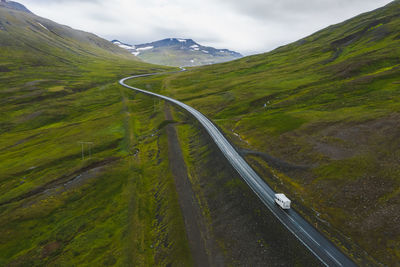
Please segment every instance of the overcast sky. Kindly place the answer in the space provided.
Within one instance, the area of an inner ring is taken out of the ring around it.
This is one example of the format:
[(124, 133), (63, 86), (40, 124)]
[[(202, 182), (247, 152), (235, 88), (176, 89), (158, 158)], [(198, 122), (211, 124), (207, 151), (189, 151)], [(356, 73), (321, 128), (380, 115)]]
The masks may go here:
[(94, 33), (109, 40), (116, 39), (131, 44), (139, 44), (171, 37), (186, 38), (191, 38), (201, 44), (215, 47), (232, 49), (247, 55), (269, 51), (277, 47), (297, 40), (325, 27), (342, 21), (364, 12), (369, 11), (387, 4), (391, 0), (193, 0), (68, 0), (14, 0), (23, 4), (35, 14), (72, 27)]

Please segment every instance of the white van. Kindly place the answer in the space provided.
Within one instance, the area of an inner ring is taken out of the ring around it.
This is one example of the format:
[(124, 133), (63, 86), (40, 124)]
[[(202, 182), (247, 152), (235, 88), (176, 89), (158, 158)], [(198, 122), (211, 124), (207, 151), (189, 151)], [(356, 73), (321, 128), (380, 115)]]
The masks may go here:
[(283, 209), (290, 209), (290, 206), (291, 202), (284, 194), (280, 193), (279, 194), (275, 194), (275, 198), (274, 199), (277, 204)]

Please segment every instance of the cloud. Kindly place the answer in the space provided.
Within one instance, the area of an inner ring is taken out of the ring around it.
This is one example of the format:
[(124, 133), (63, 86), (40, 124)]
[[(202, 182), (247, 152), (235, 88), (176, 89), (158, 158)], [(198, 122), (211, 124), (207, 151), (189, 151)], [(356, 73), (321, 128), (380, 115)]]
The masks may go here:
[[(33, 0), (29, 2), (30, 3), (39, 3), (49, 5), (65, 3), (70, 2), (78, 2), (82, 3), (86, 2), (99, 3), (103, 1), (101, 0)], [(18, 1), (22, 3), (28, 4), (29, 3), (26, 1)]]
[(310, 16), (318, 17), (344, 14), (340, 17), (344, 15), (353, 15), (373, 9), (390, 2), (391, 1), (379, 0), (305, 0), (301, 1), (297, 0), (248, 0), (245, 2), (238, 0), (218, 0), (218, 1), (231, 6), (235, 8), (238, 12), (243, 13), (252, 17), (256, 17), (260, 19), (292, 19), (304, 18)]
[(69, 26), (94, 33), (109, 40), (116, 39), (133, 44), (138, 44), (171, 37), (191, 38), (203, 44), (221, 48), (228, 48), (247, 54), (265, 52), (284, 44), (294, 41), (334, 23), (338, 23), (359, 14), (387, 4), (390, 0), (251, 0), (196, 0), (192, 1), (184, 0), (42, 0), (21, 0), (30, 10), (39, 15)]

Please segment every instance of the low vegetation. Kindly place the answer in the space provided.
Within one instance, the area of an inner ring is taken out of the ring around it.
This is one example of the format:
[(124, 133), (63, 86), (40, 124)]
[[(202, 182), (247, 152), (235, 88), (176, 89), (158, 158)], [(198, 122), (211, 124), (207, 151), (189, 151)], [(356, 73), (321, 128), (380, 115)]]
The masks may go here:
[[(192, 260), (171, 171), (169, 166), (165, 126), (174, 121), (166, 121), (162, 113), (163, 103), (120, 87), (116, 80), (132, 74), (166, 71), (171, 69), (138, 62), (127, 52), (94, 35), (73, 30), (29, 13), (0, 7), (0, 152), (0, 265), (21, 266), (66, 265), (90, 265), (191, 266)], [(400, 4), (398, 0), (383, 8), (331, 27), (291, 44), (265, 54), (248, 57), (233, 62), (193, 69), (185, 73), (139, 79), (132, 82), (137, 86), (172, 96), (198, 109), (212, 119), (238, 148), (253, 167), (278, 191), (285, 192), (293, 201), (293, 206), (353, 257), (359, 264), (375, 264), (396, 265), (400, 258), (400, 234), (398, 210), (400, 206), (399, 136), (400, 102), (400, 34)], [(276, 245), (261, 228), (246, 228), (244, 221), (262, 217), (261, 208), (249, 209), (253, 202), (243, 183), (229, 170), (220, 168), (215, 177), (210, 169), (218, 155), (191, 125), (180, 124), (177, 129), (193, 187), (210, 228), (214, 233), (224, 257), (236, 264), (243, 262), (254, 252), (261, 252), (260, 257), (287, 264), (279, 251), (270, 248)], [(238, 240), (231, 239), (224, 226), (229, 216), (240, 219), (233, 221), (234, 229), (243, 229), (243, 238), (248, 237), (249, 250), (243, 250)], [(229, 214), (221, 212), (221, 195), (230, 196), (239, 208)], [(290, 264), (305, 264), (311, 261), (306, 251), (304, 255), (293, 254)], [(263, 226), (268, 226), (269, 217), (257, 221)], [(175, 114), (177, 122), (187, 119)]]
[(128, 53), (93, 35), (77, 31), (27, 13), (0, 7), (0, 100), (0, 266), (72, 266), (76, 265), (99, 266), (111, 265), (122, 266), (137, 265), (142, 266), (191, 265), (192, 260), (185, 234), (184, 224), (167, 158), (168, 153), (163, 115), (150, 97), (137, 95), (117, 84), (118, 79), (133, 74), (168, 70), (167, 68), (146, 64), (137, 60)]
[(323, 266), (313, 254), (306, 248), (275, 218), (273, 214), (267, 211), (264, 205), (236, 172), (207, 134), (197, 121), (181, 110), (175, 109), (174, 114), (175, 121), (181, 122), (175, 125), (188, 172), (188, 176), (202, 212), (207, 229), (201, 236), (210, 236), (214, 242), (207, 242), (209, 253), (214, 259), (215, 265), (234, 266), (262, 266), (266, 265), (275, 266)]
[[(323, 30), (303, 39), (265, 54), (248, 57), (232, 62), (192, 69), (187, 72), (165, 77), (153, 77), (134, 81), (135, 85), (157, 84), (161, 89), (161, 93), (174, 97), (196, 108), (211, 118), (243, 153), (248, 160), (276, 190), (285, 192), (294, 201), (294, 205), (306, 217), (324, 231), (358, 261), (394, 265), (399, 262), (400, 225), (397, 211), (400, 207), (399, 133), (400, 129), (400, 34), (400, 1), (395, 1), (385, 7)], [(285, 168), (286, 164), (274, 164), (284, 162), (300, 168)]]

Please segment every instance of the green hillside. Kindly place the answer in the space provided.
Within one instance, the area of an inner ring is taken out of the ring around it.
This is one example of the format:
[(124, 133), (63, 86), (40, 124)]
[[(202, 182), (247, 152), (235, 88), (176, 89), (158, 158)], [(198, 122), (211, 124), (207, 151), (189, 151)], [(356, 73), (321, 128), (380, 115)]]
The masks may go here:
[(198, 109), (212, 119), (237, 146), (256, 169), (277, 191), (285, 192), (294, 202), (294, 206), (319, 229), (331, 236), (336, 243), (347, 248), (350, 254), (356, 251), (362, 254), (366, 252), (372, 262), (393, 266), (400, 262), (400, 230), (399, 225), (400, 189), (400, 2), (397, 0), (384, 7), (322, 30), (301, 40), (268, 53), (248, 57), (228, 63), (202, 67), (164, 78), (145, 78), (131, 82), (136, 85), (159, 84), (161, 93), (174, 97)]
[[(141, 266), (162, 265), (191, 265), (191, 257), (185, 235), (180, 234), (185, 231), (168, 161), (159, 162), (159, 157), (168, 158), (166, 133), (157, 130), (165, 119), (154, 107), (152, 99), (129, 92), (117, 84), (118, 79), (136, 73), (144, 73), (167, 70), (167, 68), (152, 65), (141, 62), (128, 52), (92, 34), (74, 30), (26, 12), (8, 8), (8, 3), (0, 2), (0, 254), (0, 266), (100, 266), (113, 265), (126, 266), (132, 264)], [(80, 142), (92, 142), (91, 146), (87, 144), (82, 148)]]

